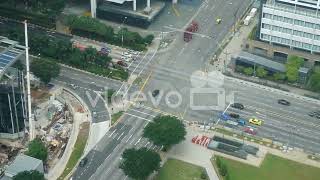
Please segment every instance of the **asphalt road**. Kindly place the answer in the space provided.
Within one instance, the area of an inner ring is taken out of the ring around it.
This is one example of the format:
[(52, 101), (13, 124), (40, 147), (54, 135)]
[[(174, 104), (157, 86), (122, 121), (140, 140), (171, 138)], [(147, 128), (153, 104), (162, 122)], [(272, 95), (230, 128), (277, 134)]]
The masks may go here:
[[(190, 82), (181, 80), (172, 72), (185, 73), (189, 75), (194, 71), (204, 68), (208, 57), (213, 53), (218, 45), (222, 40), (233, 24), (234, 20), (230, 13), (235, 12), (240, 6), (239, 14), (241, 14), (249, 3), (249, 0), (244, 2), (239, 2), (235, 1), (231, 4), (221, 0), (217, 1), (204, 1), (197, 14), (195, 14), (195, 19), (200, 25), (200, 29), (199, 33), (209, 36), (213, 36), (213, 39), (207, 39), (199, 37), (195, 37), (189, 44), (182, 41), (182, 34), (175, 35), (176, 43), (170, 51), (154, 55), (154, 53), (148, 53), (142, 56), (141, 62), (133, 73), (139, 76), (147, 76), (152, 72), (145, 92), (150, 91), (155, 89), (172, 90), (176, 89), (181, 90), (190, 86)], [(124, 149), (132, 147), (138, 148), (143, 146), (159, 150), (159, 147), (156, 147), (145, 139), (141, 137), (144, 126), (155, 116), (160, 112), (152, 108), (146, 103), (145, 107), (137, 108), (129, 108), (121, 122), (108, 132), (101, 140), (95, 149), (91, 151), (87, 157), (90, 162), (84, 167), (79, 167), (72, 177), (75, 179), (101, 179), (108, 179), (121, 180), (128, 179), (118, 167), (121, 160), (121, 154)], [(174, 112), (185, 111), (186, 105), (178, 109), (169, 109), (161, 104), (159, 108), (165, 111)], [(224, 22), (216, 26), (215, 19), (221, 16)], [(124, 91), (122, 85), (119, 91)]]
[[(144, 91), (152, 92), (156, 89), (163, 91), (165, 95), (162, 100), (159, 106), (155, 106), (149, 101), (148, 106), (159, 109), (162, 111), (171, 113), (188, 121), (194, 121), (210, 123), (210, 119), (217, 120), (217, 113), (220, 111), (210, 110), (194, 110), (190, 105), (193, 90), (207, 88), (211, 88), (216, 92), (219, 84), (214, 83), (208, 86), (195, 85), (191, 83), (191, 74), (197, 71), (206, 69), (208, 57), (216, 50), (218, 45), (232, 26), (233, 20), (232, 15), (238, 8), (243, 9), (249, 1), (228, 1), (229, 3), (218, 1), (205, 1), (201, 8), (201, 12), (194, 19), (199, 23), (200, 29), (199, 33), (209, 36), (213, 36), (213, 39), (207, 39), (196, 35), (189, 43), (182, 42), (182, 34), (177, 38), (175, 43), (169, 51), (156, 57), (157, 61), (157, 66), (151, 70), (152, 75)], [(287, 144), (290, 146), (299, 147), (309, 151), (320, 152), (320, 146), (319, 129), (320, 121), (307, 115), (311, 111), (319, 109), (319, 104), (317, 104), (290, 96), (277, 93), (267, 88), (260, 88), (254, 87), (238, 82), (229, 80), (225, 80), (223, 86), (223, 90), (227, 96), (232, 91), (237, 91), (234, 102), (241, 102), (246, 106), (246, 110), (240, 111), (230, 108), (227, 112), (238, 112), (245, 120), (254, 117), (264, 120), (264, 124), (260, 127), (255, 127), (258, 131), (258, 135), (264, 137)], [(207, 95), (203, 97), (196, 97), (193, 102), (202, 102), (204, 105), (213, 104), (217, 95)], [(173, 104), (178, 103), (179, 98), (172, 96), (168, 98), (168, 102), (166, 103), (165, 96), (171, 91), (175, 91), (181, 94), (182, 100), (181, 104), (176, 108), (169, 107), (169, 104)], [(290, 101), (292, 105), (288, 106), (279, 105), (276, 100), (284, 98)], [(222, 17), (222, 23), (218, 25), (215, 24), (216, 17)], [(240, 14), (241, 10), (237, 12)], [(227, 101), (225, 106), (229, 103)]]
[[(151, 74), (144, 91), (145, 93), (150, 92), (156, 89), (163, 91), (165, 96), (171, 91), (175, 91), (181, 94), (182, 104), (174, 108), (169, 106), (178, 102), (179, 98), (172, 96), (166, 99), (161, 97), (159, 106), (153, 105), (150, 98), (143, 108), (129, 108), (121, 122), (108, 132), (97, 146), (87, 157), (90, 160), (86, 167), (79, 167), (73, 177), (75, 179), (110, 179), (120, 180), (128, 179), (118, 167), (121, 160), (121, 154), (124, 149), (132, 147), (138, 148), (144, 146), (151, 148), (160, 149), (141, 137), (143, 127), (156, 115), (160, 112), (164, 112), (173, 114), (185, 120), (212, 123), (218, 119), (216, 110), (194, 110), (190, 105), (190, 101), (191, 93), (193, 88), (213, 88), (212, 92), (217, 90), (219, 83), (215, 82), (210, 84), (210, 86), (199, 86), (191, 84), (190, 75), (197, 70), (203, 70), (206, 68), (208, 59), (216, 50), (222, 40), (230, 30), (234, 21), (233, 12), (236, 12), (239, 7), (238, 16), (242, 13), (249, 3), (249, 0), (245, 1), (227, 1), (217, 0), (213, 1), (204, 1), (194, 19), (199, 23), (200, 28), (199, 32), (207, 37), (211, 36), (214, 38), (204, 38), (196, 35), (191, 42), (187, 43), (183, 42), (181, 32), (172, 38), (176, 38), (175, 43), (169, 51), (156, 54), (151, 65), (147, 64), (145, 71), (137, 71), (133, 73), (145, 76)], [(247, 119), (255, 117), (264, 121), (263, 125), (260, 127), (255, 126), (258, 132), (258, 136), (269, 138), (286, 143), (290, 146), (300, 147), (309, 150), (318, 152), (320, 149), (319, 127), (320, 123), (317, 119), (311, 118), (306, 114), (310, 111), (319, 109), (319, 104), (315, 104), (289, 95), (284, 95), (264, 87), (256, 87), (237, 81), (225, 79), (222, 88), (226, 95), (235, 90), (234, 101), (244, 103), (245, 109), (241, 111), (233, 108), (228, 108), (227, 113), (233, 112), (240, 114), (241, 118)], [(209, 94), (203, 97), (200, 96), (194, 99), (197, 102), (207, 105), (215, 101), (216, 94), (212, 95)], [(291, 102), (291, 106), (284, 106), (277, 103), (280, 98), (286, 99)], [(219, 25), (215, 24), (215, 19), (220, 16), (223, 22)], [(147, 60), (153, 55), (147, 54), (144, 63), (150, 62)], [(225, 106), (230, 102), (227, 98)], [(239, 126), (237, 130), (243, 130)]]

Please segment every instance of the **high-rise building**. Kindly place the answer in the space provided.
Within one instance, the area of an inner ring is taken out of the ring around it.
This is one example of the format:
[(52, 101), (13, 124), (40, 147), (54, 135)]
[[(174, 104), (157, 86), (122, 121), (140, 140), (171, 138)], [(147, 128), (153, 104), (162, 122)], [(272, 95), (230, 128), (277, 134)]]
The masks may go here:
[(25, 94), (24, 79), (23, 71), (11, 67), (16, 61), (24, 55), (24, 47), (20, 46), (17, 42), (10, 40), (4, 37), (0, 37), (0, 138), (18, 138), (20, 134), (23, 134), (26, 124), (27, 111), (26, 110), (26, 99), (24, 95)]
[(276, 44), (287, 46), (294, 49), (299, 49), (307, 51), (313, 53), (320, 53), (320, 11), (319, 13), (320, 5), (320, 0), (268, 0), (262, 7), (262, 11), (260, 25), (260, 30), (259, 34), (261, 40), (271, 43)]

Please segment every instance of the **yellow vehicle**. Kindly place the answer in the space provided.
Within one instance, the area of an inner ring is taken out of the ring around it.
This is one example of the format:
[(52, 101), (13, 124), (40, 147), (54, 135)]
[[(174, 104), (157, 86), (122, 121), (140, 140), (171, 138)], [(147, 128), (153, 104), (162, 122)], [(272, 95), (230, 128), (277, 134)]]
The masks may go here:
[(257, 119), (255, 118), (251, 118), (250, 120), (249, 118), (249, 123), (260, 126), (262, 125), (262, 120)]
[(221, 18), (217, 18), (216, 20), (216, 24), (220, 24), (222, 20)]

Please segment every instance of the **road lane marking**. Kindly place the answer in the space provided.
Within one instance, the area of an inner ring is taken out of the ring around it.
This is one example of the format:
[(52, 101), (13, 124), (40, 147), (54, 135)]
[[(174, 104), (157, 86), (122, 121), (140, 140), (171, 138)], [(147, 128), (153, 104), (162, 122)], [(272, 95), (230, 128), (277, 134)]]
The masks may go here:
[(130, 140), (133, 135), (132, 133), (126, 141), (126, 143)]
[(145, 145), (144, 147), (148, 147), (146, 146), (151, 142), (148, 141)]
[(122, 136), (124, 133), (123, 131), (120, 136), (119, 136), (117, 140), (119, 140)]
[(138, 112), (142, 114), (145, 114), (153, 117), (157, 117), (156, 116), (142, 111), (139, 111), (135, 109), (130, 109), (130, 110)]
[(141, 119), (151, 122), (153, 121), (139, 116), (137, 116), (126, 112), (123, 114), (126, 114), (137, 118)]
[(135, 146), (140, 142), (141, 138), (141, 136), (135, 144), (134, 143)]
[(115, 129), (109, 136), (109, 138), (114, 134), (117, 129)]

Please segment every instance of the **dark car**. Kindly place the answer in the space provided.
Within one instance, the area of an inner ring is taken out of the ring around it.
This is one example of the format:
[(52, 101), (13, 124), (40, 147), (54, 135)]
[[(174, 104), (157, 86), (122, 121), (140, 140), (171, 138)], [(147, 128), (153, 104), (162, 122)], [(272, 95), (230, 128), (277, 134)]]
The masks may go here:
[(153, 98), (154, 97), (158, 96), (158, 95), (160, 92), (160, 90), (154, 90), (152, 93)]
[(308, 113), (309, 116), (312, 117), (320, 118), (320, 111), (315, 111)]
[(124, 67), (128, 67), (127, 63), (126, 63), (122, 61), (117, 61), (117, 64)]
[(290, 102), (284, 99), (279, 99), (278, 102), (279, 104), (289, 106), (290, 104)]
[(240, 115), (235, 113), (229, 113), (229, 116), (233, 118), (237, 118), (236, 119), (240, 117)]
[(79, 165), (80, 167), (84, 167), (87, 163), (88, 159), (87, 161), (87, 158), (84, 158), (80, 161)]
[(242, 110), (244, 109), (244, 105), (240, 103), (235, 103), (231, 105), (231, 107)]

